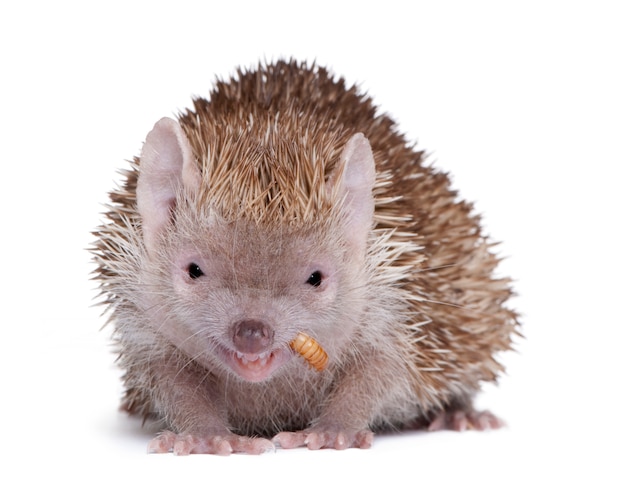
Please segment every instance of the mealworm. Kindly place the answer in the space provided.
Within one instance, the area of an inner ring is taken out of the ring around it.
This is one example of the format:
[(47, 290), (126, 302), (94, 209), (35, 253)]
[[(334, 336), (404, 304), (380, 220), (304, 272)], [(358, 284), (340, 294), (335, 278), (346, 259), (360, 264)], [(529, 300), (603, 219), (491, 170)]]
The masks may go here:
[(304, 333), (300, 332), (290, 344), (291, 348), (298, 353), (314, 368), (318, 371), (322, 371), (326, 367), (328, 360), (328, 355), (317, 341), (313, 338)]

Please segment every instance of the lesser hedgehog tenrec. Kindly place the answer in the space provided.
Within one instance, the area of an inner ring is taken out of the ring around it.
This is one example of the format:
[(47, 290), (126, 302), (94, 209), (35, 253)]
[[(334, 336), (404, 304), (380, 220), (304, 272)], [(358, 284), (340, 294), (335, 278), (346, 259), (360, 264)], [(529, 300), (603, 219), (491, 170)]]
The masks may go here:
[[(184, 453), (262, 452), (274, 446), (321, 448), (369, 447), (377, 430), (413, 426), (436, 428), (497, 427), (500, 421), (488, 412), (477, 412), (471, 403), (482, 381), (494, 381), (503, 368), (494, 355), (509, 348), (518, 329), (516, 313), (505, 305), (511, 294), (510, 280), (493, 276), (498, 261), (471, 205), (459, 199), (446, 174), (424, 165), (422, 153), (413, 149), (389, 117), (378, 112), (371, 99), (317, 65), (280, 61), (241, 71), (232, 79), (218, 81), (208, 99), (198, 98), (176, 120), (165, 118), (156, 123), (121, 187), (111, 193), (111, 202), (93, 248), (104, 303), (108, 306), (124, 374), (126, 410), (163, 420), (168, 428), (150, 443), (150, 451)], [(324, 371), (315, 370), (289, 346), (301, 331), (329, 355)]]

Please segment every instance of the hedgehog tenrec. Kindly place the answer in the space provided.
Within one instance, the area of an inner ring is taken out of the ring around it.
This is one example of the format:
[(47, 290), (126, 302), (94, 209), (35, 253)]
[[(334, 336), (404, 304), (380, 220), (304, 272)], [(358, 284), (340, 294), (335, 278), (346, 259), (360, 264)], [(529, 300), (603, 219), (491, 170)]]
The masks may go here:
[[(450, 428), (456, 429), (497, 427), (501, 422), (488, 412), (477, 412), (471, 404), (483, 381), (494, 381), (503, 368), (494, 356), (512, 347), (512, 337), (518, 333), (517, 314), (506, 306), (512, 292), (509, 279), (493, 276), (498, 260), (470, 204), (459, 199), (446, 174), (423, 164), (423, 154), (406, 141), (389, 117), (378, 112), (371, 99), (321, 67), (293, 61), (280, 61), (240, 71), (230, 80), (219, 80), (208, 98), (194, 98), (192, 109), (156, 123), (121, 187), (112, 193), (110, 206), (93, 248), (103, 301), (109, 308), (125, 384), (124, 408), (133, 414), (161, 419), (167, 428), (149, 444), (150, 452), (201, 453), (262, 452), (277, 446), (319, 448), (369, 447), (376, 431), (409, 427)], [(311, 367), (289, 345), (300, 332), (310, 336), (329, 357), (324, 371)]]

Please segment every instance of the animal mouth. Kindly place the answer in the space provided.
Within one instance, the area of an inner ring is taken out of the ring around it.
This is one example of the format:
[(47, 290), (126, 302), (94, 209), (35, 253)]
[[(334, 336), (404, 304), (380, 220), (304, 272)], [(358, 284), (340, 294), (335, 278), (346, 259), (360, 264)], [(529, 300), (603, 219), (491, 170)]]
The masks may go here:
[(292, 357), (292, 353), (287, 349), (275, 349), (277, 350), (266, 351), (262, 353), (243, 353), (236, 351), (227, 351), (225, 358), (226, 364), (238, 375), (242, 378), (250, 382), (260, 382), (271, 376), (272, 374)]

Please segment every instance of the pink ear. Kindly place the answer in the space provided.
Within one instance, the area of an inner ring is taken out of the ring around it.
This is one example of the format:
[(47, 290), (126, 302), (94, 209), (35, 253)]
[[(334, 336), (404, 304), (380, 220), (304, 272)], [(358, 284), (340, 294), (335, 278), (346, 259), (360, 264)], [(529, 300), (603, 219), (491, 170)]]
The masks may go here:
[(141, 217), (145, 244), (149, 252), (154, 251), (157, 243), (158, 235), (169, 223), (178, 192), (182, 186), (192, 189), (197, 189), (201, 180), (200, 172), (195, 163), (190, 145), (179, 123), (169, 118), (162, 118), (155, 125), (147, 137), (141, 153), (137, 189), (137, 207)]
[(375, 165), (372, 151), (369, 142), (362, 133), (357, 133), (351, 137), (343, 149), (340, 161), (340, 165), (328, 179), (327, 186), (329, 192), (337, 187), (338, 198), (344, 198), (343, 208), (346, 214), (345, 236), (348, 241), (359, 253), (364, 254), (366, 248), (368, 235), (373, 226), (374, 205), (373, 190), (375, 179)]

